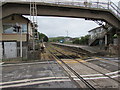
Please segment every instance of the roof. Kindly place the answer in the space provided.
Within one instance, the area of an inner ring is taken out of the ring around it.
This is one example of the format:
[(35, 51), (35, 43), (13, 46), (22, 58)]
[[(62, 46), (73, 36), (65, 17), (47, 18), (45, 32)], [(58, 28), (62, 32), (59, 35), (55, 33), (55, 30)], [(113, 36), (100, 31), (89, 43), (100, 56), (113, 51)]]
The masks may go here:
[(9, 18), (8, 17), (15, 15), (19, 16), (28, 21), (31, 22), (30, 20), (22, 15), (18, 14), (12, 14), (8, 16), (7, 16), (1, 19)]
[(98, 27), (97, 27), (93, 29), (88, 31), (89, 32), (93, 31), (97, 29), (102, 28), (102, 26)]

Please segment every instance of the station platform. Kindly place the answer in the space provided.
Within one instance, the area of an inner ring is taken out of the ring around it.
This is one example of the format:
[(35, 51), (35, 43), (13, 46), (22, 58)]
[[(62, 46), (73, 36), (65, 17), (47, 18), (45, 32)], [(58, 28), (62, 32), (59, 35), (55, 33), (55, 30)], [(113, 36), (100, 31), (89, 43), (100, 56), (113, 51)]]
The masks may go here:
[(82, 45), (78, 45), (68, 44), (56, 43), (52, 43), (54, 44), (63, 46), (72, 47), (78, 48), (83, 50), (89, 53), (97, 55), (99, 54), (100, 55), (104, 55), (108, 54), (108, 52), (102, 49), (98, 46), (94, 46)]

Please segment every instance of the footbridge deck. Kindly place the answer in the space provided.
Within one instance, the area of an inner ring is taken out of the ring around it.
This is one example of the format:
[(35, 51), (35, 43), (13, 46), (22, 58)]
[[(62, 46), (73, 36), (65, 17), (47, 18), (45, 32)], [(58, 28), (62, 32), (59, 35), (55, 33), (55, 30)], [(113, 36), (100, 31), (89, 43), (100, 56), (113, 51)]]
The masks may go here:
[[(120, 29), (120, 10), (114, 3), (110, 2), (86, 2), (85, 0), (75, 1), (76, 2), (69, 1), (57, 0), (59, 1), (53, 0), (40, 0), (38, 1), (40, 2), (36, 1), (38, 11), (38, 15), (41, 16), (54, 16), (65, 17), (80, 18), (84, 18), (88, 20), (100, 20), (104, 21), (117, 28)], [(7, 16), (12, 14), (16, 14), (29, 15), (30, 13), (30, 2), (31, 1), (27, 0), (16, 2), (9, 2), (9, 0), (5, 1), (2, 6), (3, 13), (2, 11), (2, 16), (3, 18)]]

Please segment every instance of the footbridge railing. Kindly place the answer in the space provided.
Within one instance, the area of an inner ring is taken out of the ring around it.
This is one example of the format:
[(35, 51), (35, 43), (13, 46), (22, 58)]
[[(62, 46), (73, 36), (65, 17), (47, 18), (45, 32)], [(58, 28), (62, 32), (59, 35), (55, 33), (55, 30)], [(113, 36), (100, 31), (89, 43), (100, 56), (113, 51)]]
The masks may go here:
[(99, 9), (108, 10), (114, 14), (119, 20), (120, 18), (120, 9), (116, 4), (109, 0), (1, 0), (4, 2), (36, 2), (38, 5), (40, 3), (44, 4), (48, 4), (53, 5), (51, 4), (58, 5), (66, 6), (75, 7), (81, 7), (88, 8), (93, 9), (91, 8), (95, 9)]
[(86, 0), (25, 0), (29, 2), (32, 1), (39, 2), (43, 2), (45, 4), (54, 4), (67, 6), (80, 7), (88, 8), (103, 9), (111, 11), (115, 16), (117, 16), (120, 20), (120, 9), (116, 4), (109, 0), (108, 1), (106, 0), (88, 0), (90, 1)]

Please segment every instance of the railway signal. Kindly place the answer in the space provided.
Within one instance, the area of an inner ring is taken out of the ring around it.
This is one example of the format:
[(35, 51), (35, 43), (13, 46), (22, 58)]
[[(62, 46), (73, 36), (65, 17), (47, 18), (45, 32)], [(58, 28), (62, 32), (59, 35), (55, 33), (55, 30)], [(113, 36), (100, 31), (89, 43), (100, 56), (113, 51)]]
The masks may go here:
[(20, 56), (22, 59), (22, 30), (20, 25), (16, 24), (13, 26), (13, 31), (18, 32), (20, 32)]
[(21, 26), (17, 24), (16, 23), (13, 27), (13, 31), (18, 32), (20, 32)]

